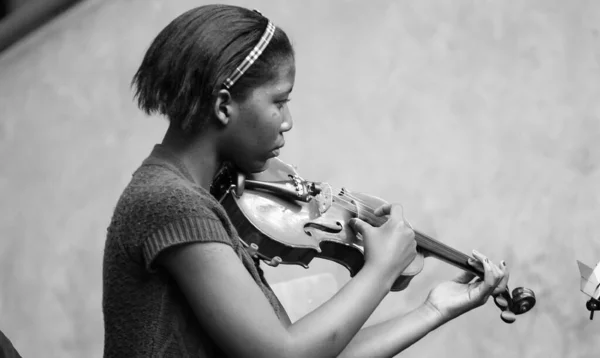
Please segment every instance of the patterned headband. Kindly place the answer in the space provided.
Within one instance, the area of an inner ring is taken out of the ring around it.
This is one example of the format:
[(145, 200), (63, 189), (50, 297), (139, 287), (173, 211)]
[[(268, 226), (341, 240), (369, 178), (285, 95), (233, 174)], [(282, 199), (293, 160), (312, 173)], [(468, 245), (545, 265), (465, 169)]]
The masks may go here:
[(268, 45), (272, 38), (274, 34), (275, 30), (275, 26), (269, 21), (266, 29), (258, 43), (253, 49), (250, 53), (228, 78), (225, 80), (224, 85), (229, 90), (259, 57)]

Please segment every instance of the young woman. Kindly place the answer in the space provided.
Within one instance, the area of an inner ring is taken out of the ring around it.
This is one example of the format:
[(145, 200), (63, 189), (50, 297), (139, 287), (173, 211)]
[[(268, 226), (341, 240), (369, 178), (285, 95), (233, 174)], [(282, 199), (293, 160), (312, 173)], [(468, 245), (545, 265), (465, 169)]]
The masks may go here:
[(364, 237), (365, 265), (335, 296), (314, 311), (292, 324), (253, 260), (240, 244), (238, 235), (224, 209), (210, 194), (211, 181), (223, 163), (231, 163), (247, 173), (261, 172), (284, 144), (284, 134), (292, 128), (292, 120), (286, 104), (293, 87), (295, 74), (294, 52), (286, 34), (258, 12), (232, 6), (210, 5), (188, 11), (169, 24), (154, 40), (133, 80), (139, 105), (147, 113), (160, 113), (171, 121), (162, 143), (158, 144), (134, 174), (130, 183), (121, 195), (108, 230), (104, 260), (103, 308), (105, 324), (105, 357), (382, 357), (395, 355), (444, 323), (484, 303), (491, 294), (505, 289), (509, 277), (505, 265), (497, 266), (477, 252), (473, 264), (485, 268), (485, 279), (473, 282), (473, 275), (465, 274), (434, 289), (423, 304), (406, 315), (366, 328), (360, 329), (389, 291), (393, 282), (415, 257), (416, 247), (413, 230), (404, 222), (399, 205), (384, 205), (376, 210), (376, 215), (389, 217), (384, 225), (377, 228), (355, 218), (349, 225)]

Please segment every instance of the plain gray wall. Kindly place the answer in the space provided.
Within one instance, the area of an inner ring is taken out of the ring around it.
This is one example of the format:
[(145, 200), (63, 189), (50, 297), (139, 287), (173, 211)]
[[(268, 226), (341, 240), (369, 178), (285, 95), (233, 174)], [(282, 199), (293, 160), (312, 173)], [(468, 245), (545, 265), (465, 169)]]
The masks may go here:
[[(600, 351), (600, 318), (590, 322), (584, 306), (586, 298), (580, 291), (576, 258), (594, 266), (600, 259), (600, 170), (600, 67), (600, 2), (546, 0), (356, 1), (245, 1), (227, 2), (258, 9), (289, 33), (297, 49), (297, 81), (290, 105), (296, 123), (281, 157), (296, 166), (303, 177), (401, 202), (414, 227), (468, 254), (474, 247), (496, 261), (506, 259), (512, 271), (511, 287), (524, 286), (535, 290), (539, 304), (511, 326), (503, 323), (493, 302), (437, 330), (401, 355), (405, 357), (593, 357)], [(165, 119), (145, 117), (133, 104), (129, 83), (151, 40), (175, 16), (205, 1), (87, 0), (0, 56), (0, 281), (0, 327), (13, 341), (24, 357), (100, 357), (102, 353), (101, 264), (106, 228), (117, 199), (131, 175), (165, 131)], [(432, 258), (406, 291), (389, 295), (370, 320), (369, 325), (417, 306), (434, 285), (459, 273)], [(295, 266), (266, 270), (278, 292), (286, 292), (290, 280), (305, 277), (327, 277), (340, 286), (349, 279), (345, 268), (329, 262), (317, 262), (307, 270)], [(309, 310), (311, 297), (286, 295), (285, 303), (292, 312)], [(328, 280), (311, 280), (304, 293), (322, 301)]]

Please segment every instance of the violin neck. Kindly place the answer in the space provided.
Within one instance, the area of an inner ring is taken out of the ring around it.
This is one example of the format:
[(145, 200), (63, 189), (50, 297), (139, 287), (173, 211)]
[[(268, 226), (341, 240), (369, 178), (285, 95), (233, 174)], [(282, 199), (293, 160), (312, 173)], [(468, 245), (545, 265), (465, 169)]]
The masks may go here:
[(414, 230), (415, 234), (415, 239), (420, 250), (427, 256), (432, 256), (438, 259), (465, 271), (472, 273), (482, 278), (483, 278), (483, 271), (468, 264), (468, 259), (471, 257), (457, 250), (438, 241), (423, 233)]

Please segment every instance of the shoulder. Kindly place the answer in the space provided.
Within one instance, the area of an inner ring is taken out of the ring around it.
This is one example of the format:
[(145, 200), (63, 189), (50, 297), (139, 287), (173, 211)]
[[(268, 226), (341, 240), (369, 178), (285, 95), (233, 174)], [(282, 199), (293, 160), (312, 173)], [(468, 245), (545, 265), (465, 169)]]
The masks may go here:
[(134, 174), (130, 183), (124, 192), (124, 195), (131, 195), (133, 199), (157, 206), (166, 206), (175, 207), (180, 210), (188, 210), (192, 211), (198, 208), (199, 203), (203, 204), (202, 207), (213, 207), (217, 204), (213, 197), (205, 190), (195, 185), (175, 172), (165, 167), (158, 165), (147, 165), (139, 168)]
[(238, 249), (239, 243), (234, 239), (237, 235), (223, 207), (208, 191), (196, 185), (169, 168), (158, 165), (144, 165), (135, 172), (130, 182), (123, 192), (116, 206), (107, 234), (107, 248), (124, 251), (129, 258), (153, 271), (152, 264), (159, 255), (168, 248), (186, 243), (201, 242), (214, 242), (223, 243)]
[(211, 196), (209, 192), (195, 185), (172, 171), (157, 165), (142, 167), (135, 172), (130, 183), (122, 193), (115, 210), (115, 215), (121, 215), (127, 219), (146, 224), (163, 225), (183, 217), (195, 217), (218, 220), (221, 214), (222, 208), (218, 202)]

